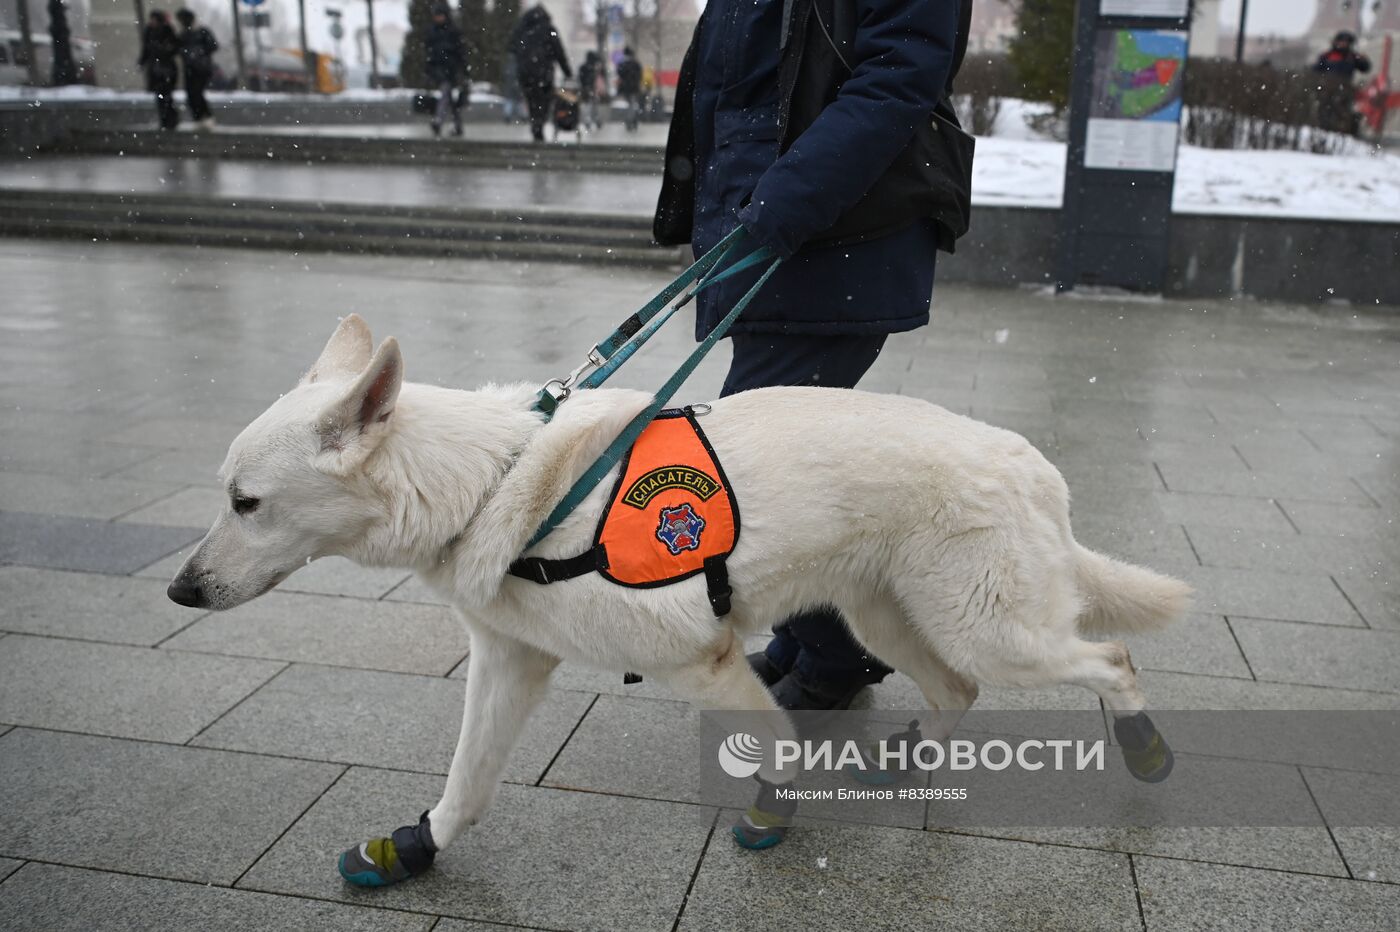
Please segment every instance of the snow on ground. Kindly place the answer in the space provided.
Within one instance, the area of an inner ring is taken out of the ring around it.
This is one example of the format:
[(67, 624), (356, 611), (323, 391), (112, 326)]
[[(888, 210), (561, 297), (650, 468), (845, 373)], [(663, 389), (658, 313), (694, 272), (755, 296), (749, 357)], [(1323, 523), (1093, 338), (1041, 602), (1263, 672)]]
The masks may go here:
[(1061, 205), (1066, 153), (1065, 144), (1033, 139), (1007, 139), (994, 136), (978, 138), (973, 166), (973, 200), (975, 204), (1012, 206), (1057, 207)]
[[(1287, 151), (1237, 151), (1183, 146), (1180, 150), (1173, 205), (1178, 213), (1239, 215), (1372, 221), (1400, 223), (1400, 154), (1386, 153), (1326, 156)], [(973, 199), (976, 204), (1055, 208), (1062, 202), (1065, 145), (1047, 140), (979, 138), (974, 166)]]
[(1182, 213), (1246, 215), (1349, 220), (1367, 220), (1400, 223), (1400, 155), (1393, 153), (1327, 156), (1285, 151), (1260, 152), (1183, 147), (1180, 151), (1173, 209)]
[[(1287, 151), (1221, 150), (1187, 146), (1180, 147), (1173, 206), (1178, 213), (1239, 215), (1400, 222), (1400, 153), (1371, 151), (1367, 144), (1350, 140), (1342, 155), (1324, 155)], [(1066, 147), (1029, 128), (1026, 117), (1048, 112), (1048, 105), (1011, 99), (1004, 100), (991, 137), (979, 138), (974, 166), (973, 199), (976, 204), (1058, 208), (1062, 200)]]

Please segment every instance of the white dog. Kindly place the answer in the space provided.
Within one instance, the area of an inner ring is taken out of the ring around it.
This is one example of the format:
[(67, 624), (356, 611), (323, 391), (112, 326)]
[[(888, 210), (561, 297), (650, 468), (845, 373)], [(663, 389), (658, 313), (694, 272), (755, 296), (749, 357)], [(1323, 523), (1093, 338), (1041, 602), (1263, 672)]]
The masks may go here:
[[(764, 389), (717, 400), (702, 423), (743, 506), (742, 541), (729, 559), (733, 613), (716, 620), (700, 576), (659, 588), (625, 588), (594, 574), (548, 586), (508, 576), (507, 568), (570, 485), (651, 398), (631, 390), (577, 392), (548, 423), (530, 409), (535, 392), (523, 386), (460, 391), (404, 382), (400, 349), (392, 337), (375, 349), (363, 320), (345, 317), (308, 373), (234, 440), (220, 472), (230, 500), (169, 588), (172, 600), (219, 611), (260, 596), (312, 559), (337, 554), (367, 566), (411, 568), (464, 615), (472, 636), (464, 719), (442, 799), (417, 824), (342, 855), (342, 873), (356, 883), (385, 884), (419, 872), (483, 814), (508, 756), (560, 660), (644, 673), (707, 709), (776, 709), (744, 658), (741, 636), (762, 631), (804, 606), (835, 605), (866, 648), (913, 678), (932, 708), (955, 718), (974, 701), (979, 685), (1030, 687), (1077, 683), (1095, 692), (1120, 721), (1142, 720), (1143, 701), (1125, 645), (1083, 637), (1160, 629), (1186, 610), (1190, 590), (1182, 582), (1090, 552), (1071, 537), (1067, 487), (1056, 469), (1022, 437), (910, 398), (817, 388)], [(612, 484), (605, 481), (531, 555), (563, 559), (587, 550)], [(766, 763), (758, 776), (769, 785), (786, 779)]]

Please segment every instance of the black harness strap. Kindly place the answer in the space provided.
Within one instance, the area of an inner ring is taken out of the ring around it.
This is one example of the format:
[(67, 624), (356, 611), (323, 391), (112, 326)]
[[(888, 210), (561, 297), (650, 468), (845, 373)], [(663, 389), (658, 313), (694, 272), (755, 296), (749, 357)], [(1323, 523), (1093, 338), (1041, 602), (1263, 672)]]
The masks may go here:
[[(509, 575), (543, 585), (573, 579), (609, 567), (605, 545), (595, 544), (592, 548), (574, 557), (559, 559), (549, 559), (534, 557), (517, 559), (508, 568)], [(703, 571), (707, 585), (707, 596), (716, 617), (725, 617), (732, 609), (732, 593), (727, 570), (727, 554), (710, 557), (704, 560)]]
[(608, 567), (606, 548), (598, 544), (575, 557), (559, 559), (547, 559), (535, 557), (521, 558), (510, 564), (508, 571), (510, 575), (541, 584), (547, 584), (576, 578)]
[(703, 569), (707, 585), (707, 596), (716, 617), (723, 617), (732, 610), (732, 589), (729, 584), (726, 559), (728, 555), (717, 555), (704, 559)]

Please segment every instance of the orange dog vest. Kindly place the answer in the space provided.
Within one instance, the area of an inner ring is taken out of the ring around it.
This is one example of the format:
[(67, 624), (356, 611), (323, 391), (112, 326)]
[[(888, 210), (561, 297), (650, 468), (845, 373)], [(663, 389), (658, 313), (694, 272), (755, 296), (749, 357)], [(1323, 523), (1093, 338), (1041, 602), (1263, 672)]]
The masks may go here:
[(717, 457), (690, 409), (663, 411), (642, 433), (628, 453), (609, 502), (601, 516), (592, 548), (576, 557), (563, 559), (522, 558), (511, 564), (510, 574), (544, 585), (596, 572), (618, 585), (646, 588), (670, 584), (704, 572), (707, 580), (709, 600), (717, 617), (729, 613), (731, 593), (725, 561), (737, 543), (740, 528), (737, 501)]

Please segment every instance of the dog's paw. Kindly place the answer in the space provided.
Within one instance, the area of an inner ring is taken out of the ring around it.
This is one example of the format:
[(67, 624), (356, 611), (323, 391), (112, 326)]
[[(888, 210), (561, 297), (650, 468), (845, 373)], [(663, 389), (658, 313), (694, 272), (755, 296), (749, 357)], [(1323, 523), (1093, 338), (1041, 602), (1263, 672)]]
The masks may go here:
[[(913, 749), (923, 740), (917, 720), (909, 723), (905, 730), (860, 748), (861, 764), (848, 764), (844, 769), (855, 781), (868, 786), (884, 787), (908, 781), (913, 772)], [(903, 764), (892, 768), (884, 766), (886, 761)]]
[(1174, 756), (1169, 746), (1146, 713), (1139, 712), (1131, 716), (1114, 720), (1114, 735), (1121, 748), (1125, 764), (1132, 776), (1143, 782), (1156, 783), (1166, 780), (1174, 766)]
[(426, 811), (415, 826), (405, 826), (395, 830), (390, 838), (377, 838), (348, 849), (339, 856), (338, 868), (341, 875), (348, 883), (363, 887), (378, 887), (394, 884), (426, 872), (432, 865), (437, 849), (432, 839)]

